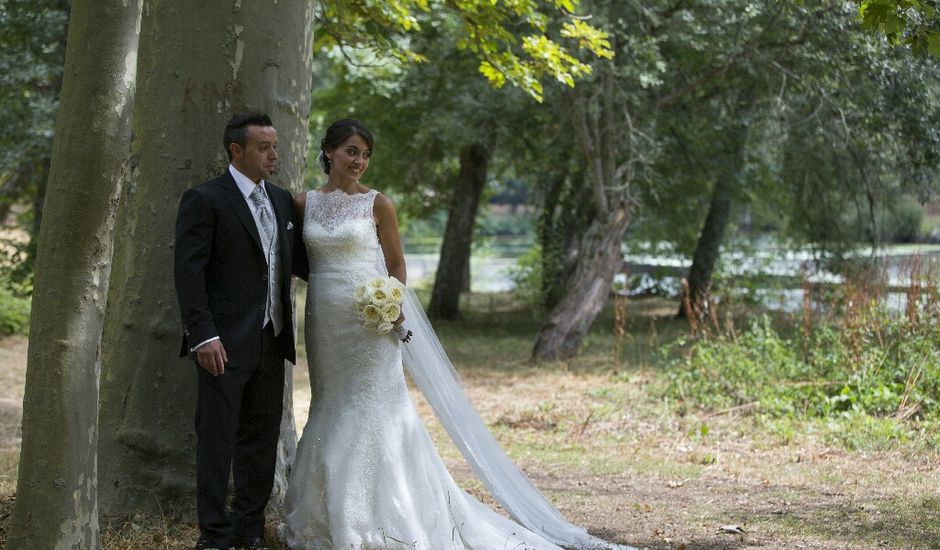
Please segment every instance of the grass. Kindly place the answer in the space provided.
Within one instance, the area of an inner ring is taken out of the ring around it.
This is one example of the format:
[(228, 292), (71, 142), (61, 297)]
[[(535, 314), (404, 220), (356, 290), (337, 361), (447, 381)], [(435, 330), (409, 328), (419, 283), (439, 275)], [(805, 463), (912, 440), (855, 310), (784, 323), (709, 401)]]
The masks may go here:
[[(466, 295), (464, 321), (436, 323), (438, 333), (462, 377), (466, 391), (507, 452), (568, 519), (607, 539), (653, 549), (814, 548), (826, 549), (940, 548), (937, 489), (940, 484), (940, 457), (929, 433), (906, 430), (902, 438), (891, 433), (893, 424), (871, 414), (840, 418), (838, 430), (830, 426), (830, 418), (764, 415), (756, 409), (723, 402), (711, 405), (693, 398), (677, 399), (665, 390), (690, 349), (689, 324), (672, 318), (679, 304), (665, 299), (630, 300), (622, 337), (616, 339), (613, 311), (603, 311), (577, 358), (535, 366), (528, 361), (538, 321), (508, 295)], [(105, 549), (190, 548), (197, 534), (194, 525), (153, 525), (133, 520), (103, 533)], [(0, 531), (7, 530), (14, 492), (19, 410), (0, 408), (0, 506)], [(411, 394), (452, 474), (462, 486), (485, 502), (493, 504), (451, 443), (418, 392)], [(0, 339), (0, 403), (16, 404), (22, 396), (26, 341), (22, 335)], [(295, 414), (302, 425), (310, 397), (304, 364), (295, 369)], [(770, 320), (784, 338), (800, 328), (792, 320), (777, 316)], [(742, 524), (747, 532), (744, 536), (717, 533), (719, 525)], [(666, 346), (682, 337), (689, 342), (686, 346)], [(733, 312), (740, 327), (747, 311)]]

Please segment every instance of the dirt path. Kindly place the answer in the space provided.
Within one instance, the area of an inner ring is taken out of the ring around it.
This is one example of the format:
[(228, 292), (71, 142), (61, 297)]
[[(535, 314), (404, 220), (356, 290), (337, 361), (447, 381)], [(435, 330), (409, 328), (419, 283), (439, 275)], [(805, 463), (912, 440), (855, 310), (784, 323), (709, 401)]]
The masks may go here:
[[(936, 453), (916, 453), (900, 449), (868, 453), (824, 446), (805, 435), (789, 445), (762, 431), (748, 416), (678, 417), (649, 395), (649, 377), (639, 373), (623, 376), (521, 368), (506, 372), (479, 370), (461, 373), (468, 392), (501, 443), (532, 480), (571, 521), (608, 540), (653, 549), (807, 548), (812, 549), (940, 548), (940, 460)], [(25, 373), (26, 339), (20, 336), (0, 339), (0, 525), (6, 529), (15, 486), (15, 470)], [(125, 530), (106, 534), (106, 548), (190, 548), (196, 534), (192, 526), (169, 526), (161, 530), (141, 530), (129, 525)], [(492, 504), (418, 394), (412, 393), (456, 479), (478, 497)], [(299, 423), (305, 419), (309, 392), (303, 365), (295, 375), (295, 401)], [(733, 523), (743, 528), (744, 535), (718, 533), (719, 527)], [(707, 422), (707, 435), (699, 428)]]

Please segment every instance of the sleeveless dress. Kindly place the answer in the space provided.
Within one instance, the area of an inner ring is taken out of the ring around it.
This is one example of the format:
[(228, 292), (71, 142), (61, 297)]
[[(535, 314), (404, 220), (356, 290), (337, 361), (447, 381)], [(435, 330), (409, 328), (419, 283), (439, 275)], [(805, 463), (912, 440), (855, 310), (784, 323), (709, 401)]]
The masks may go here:
[(505, 549), (560, 550), (560, 546), (501, 516), (458, 487), (447, 470), (408, 394), (402, 363), (401, 342), (392, 334), (383, 334), (362, 327), (353, 310), (354, 290), (368, 279), (387, 274), (372, 212), (377, 191), (354, 195), (338, 190), (328, 193), (310, 191), (307, 195), (303, 236), (311, 267), (306, 307), (305, 339), (312, 389), (312, 404), (289, 478), (280, 535), (290, 548), (321, 550), (409, 549), (432, 550), (500, 550)]

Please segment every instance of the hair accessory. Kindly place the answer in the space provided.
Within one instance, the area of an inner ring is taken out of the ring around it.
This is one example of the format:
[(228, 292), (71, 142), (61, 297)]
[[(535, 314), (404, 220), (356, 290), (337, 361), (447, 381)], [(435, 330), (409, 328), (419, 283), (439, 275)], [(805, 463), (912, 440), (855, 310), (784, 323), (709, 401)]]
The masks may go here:
[(328, 162), (324, 154), (324, 151), (321, 149), (318, 154), (316, 160), (317, 164), (324, 173), (328, 173), (327, 162)]

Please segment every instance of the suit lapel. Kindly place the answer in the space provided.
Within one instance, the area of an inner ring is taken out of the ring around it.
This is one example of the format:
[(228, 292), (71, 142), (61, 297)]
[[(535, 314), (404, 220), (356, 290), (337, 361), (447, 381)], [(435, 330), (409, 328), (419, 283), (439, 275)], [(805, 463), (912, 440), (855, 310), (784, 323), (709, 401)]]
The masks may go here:
[(263, 248), (257, 226), (245, 199), (230, 173), (227, 169), (222, 177), (222, 184), (226, 191), (223, 195), (231, 206), (258, 248), (263, 252)]

